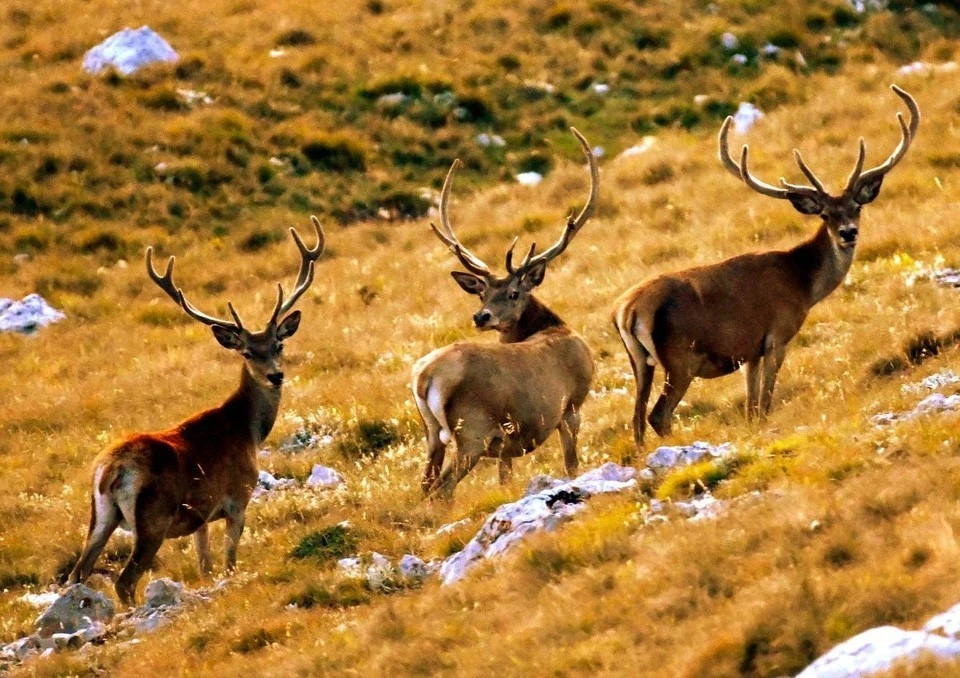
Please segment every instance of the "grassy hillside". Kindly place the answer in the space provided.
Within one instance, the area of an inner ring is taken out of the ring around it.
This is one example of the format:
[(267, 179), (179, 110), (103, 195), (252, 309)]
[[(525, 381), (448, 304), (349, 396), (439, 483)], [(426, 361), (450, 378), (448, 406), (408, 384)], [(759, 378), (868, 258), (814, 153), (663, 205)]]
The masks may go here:
[[(396, 2), (270, 3), (213, 0), (203, 12), (182, 14), (173, 2), (36, 2), (9, 5), (0, 34), (0, 297), (40, 291), (69, 317), (33, 337), (0, 335), (0, 643), (24, 635), (35, 615), (18, 597), (53, 582), (77, 555), (87, 523), (89, 462), (100, 449), (128, 432), (165, 427), (227, 395), (240, 368), (203, 327), (185, 321), (142, 273), (144, 246), (178, 255), (178, 280), (198, 306), (223, 314), (230, 299), (250, 322), (269, 314), (276, 280), (291, 284), (297, 261), (284, 229), (319, 213), (327, 227), (329, 249), (301, 306), (305, 324), (287, 348), (290, 376), (272, 446), (303, 428), (335, 434), (333, 446), (298, 454), (270, 453), (261, 464), (278, 475), (304, 478), (318, 461), (345, 473), (347, 490), (315, 495), (292, 493), (251, 506), (239, 556), (244, 576), (224, 594), (136, 645), (107, 644), (89, 652), (36, 661), (22, 670), (39, 675), (173, 673), (344, 674), (501, 673), (774, 676), (795, 672), (834, 644), (866, 628), (889, 622), (911, 628), (960, 599), (958, 568), (960, 417), (931, 416), (876, 429), (870, 415), (912, 407), (921, 396), (900, 388), (945, 368), (960, 372), (960, 352), (947, 344), (921, 363), (922, 338), (960, 329), (959, 292), (914, 277), (917, 265), (960, 266), (960, 228), (956, 223), (960, 71), (897, 75), (903, 62), (952, 60), (958, 19), (948, 4), (855, 13), (844, 2), (605, 3), (469, 2), (414, 8)], [(501, 489), (492, 465), (481, 464), (459, 487), (451, 507), (422, 502), (419, 485), (424, 453), (408, 382), (411, 363), (436, 346), (475, 335), (468, 318), (477, 307), (447, 276), (454, 263), (427, 228), (428, 196), (455, 155), (467, 163), (450, 210), (464, 240), (488, 261), (499, 263), (513, 235), (549, 242), (586, 194), (588, 181), (568, 125), (608, 151), (602, 161), (601, 210), (547, 274), (539, 296), (585, 336), (597, 356), (596, 393), (585, 405), (580, 464), (638, 463), (629, 428), (633, 376), (610, 321), (611, 303), (624, 288), (646, 277), (753, 249), (787, 247), (813, 232), (818, 222), (736, 184), (715, 159), (718, 122), (740, 101), (754, 101), (768, 116), (749, 133), (754, 171), (763, 178), (800, 177), (789, 154), (795, 145), (829, 186), (840, 186), (855, 158), (857, 136), (867, 139), (868, 163), (882, 160), (899, 139), (891, 81), (914, 93), (924, 114), (918, 140), (864, 215), (857, 259), (847, 282), (814, 310), (787, 355), (769, 421), (755, 426), (743, 421), (743, 379), (736, 376), (693, 385), (668, 442), (732, 441), (738, 463), (669, 479), (651, 493), (679, 499), (711, 483), (718, 498), (762, 491), (715, 522), (643, 526), (645, 494), (597, 499), (574, 525), (527, 541), (515, 554), (446, 590), (435, 583), (386, 595), (341, 583), (331, 561), (290, 555), (306, 536), (346, 520), (357, 551), (441, 557), (460, 548), (493, 508), (520, 495), (529, 476), (563, 468), (556, 440), (516, 465), (515, 482)], [(116, 29), (147, 23), (181, 51), (182, 62), (127, 79), (85, 76), (78, 68), (84, 50)], [(203, 587), (189, 539), (165, 544), (158, 574)], [(518, 187), (511, 176), (528, 168), (548, 174), (537, 188)], [(614, 157), (649, 133), (658, 140), (645, 155)], [(209, 92), (214, 104), (185, 105), (177, 88)], [(470, 522), (451, 535), (434, 538), (436, 527), (465, 517)], [(127, 547), (117, 541), (105, 565), (115, 573)], [(505, 147), (477, 145), (480, 132), (502, 135)], [(379, 96), (398, 92), (409, 97), (394, 111)], [(722, 47), (727, 30), (739, 38), (737, 50)], [(762, 56), (767, 43), (783, 47), (776, 56)]]

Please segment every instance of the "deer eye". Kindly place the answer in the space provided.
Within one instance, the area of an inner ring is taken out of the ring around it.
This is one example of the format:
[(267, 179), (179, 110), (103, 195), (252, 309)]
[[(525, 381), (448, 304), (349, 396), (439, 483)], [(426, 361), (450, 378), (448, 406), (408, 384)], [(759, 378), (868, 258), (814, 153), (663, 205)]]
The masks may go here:
[(519, 293), (517, 290), (513, 290), (508, 293), (508, 299), (512, 301), (517, 300), (519, 297)]
[(241, 350), (240, 352), (242, 357), (246, 359), (248, 359), (252, 358), (252, 353), (248, 350)]

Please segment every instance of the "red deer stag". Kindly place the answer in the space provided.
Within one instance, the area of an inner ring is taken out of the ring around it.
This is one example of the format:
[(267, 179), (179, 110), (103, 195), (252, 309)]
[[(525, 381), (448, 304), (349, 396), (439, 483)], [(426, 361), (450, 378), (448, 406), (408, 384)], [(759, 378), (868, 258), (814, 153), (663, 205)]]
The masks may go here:
[[(456, 485), (483, 456), (498, 458), (501, 483), (509, 480), (513, 458), (534, 450), (555, 430), (559, 431), (567, 473), (574, 474), (578, 467), (577, 444), (581, 405), (586, 398), (593, 373), (593, 359), (586, 342), (531, 293), (543, 281), (547, 264), (562, 253), (593, 213), (597, 204), (599, 180), (598, 165), (585, 139), (573, 129), (589, 162), (591, 186), (588, 202), (576, 217), (570, 216), (558, 242), (538, 255), (533, 245), (518, 267), (512, 262), (516, 238), (506, 255), (507, 277), (495, 277), (488, 266), (461, 243), (452, 229), (447, 211), (452, 177), (459, 163), (454, 161), (443, 186), (440, 203), (441, 229), (431, 225), (438, 238), (452, 251), (468, 272), (452, 271), (452, 276), (465, 292), (479, 296), (483, 307), (472, 317), (478, 330), (496, 330), (500, 335), (500, 344), (460, 342), (435, 350), (415, 363), (412, 376), (413, 393), (426, 431), (428, 460), (421, 486), (426, 494), (436, 492), (449, 500)], [(444, 465), (445, 447), (453, 438), (457, 451), (454, 462)]]
[(716, 378), (746, 366), (746, 418), (765, 415), (769, 410), (777, 374), (785, 355), (787, 344), (799, 330), (811, 308), (842, 283), (852, 263), (859, 230), (860, 209), (878, 196), (885, 175), (903, 158), (915, 136), (920, 119), (919, 107), (911, 96), (896, 86), (891, 87), (911, 111), (909, 127), (898, 112), (902, 138), (895, 150), (881, 165), (863, 172), (865, 145), (861, 137), (857, 162), (840, 196), (831, 196), (795, 149), (796, 163), (813, 186), (793, 185), (781, 178), (779, 188), (753, 178), (748, 169), (748, 147), (743, 146), (738, 164), (729, 156), (727, 136), (732, 119), (727, 117), (719, 132), (719, 159), (731, 174), (762, 195), (787, 200), (803, 215), (819, 215), (823, 222), (813, 237), (786, 251), (772, 251), (740, 255), (715, 264), (663, 275), (629, 290), (619, 298), (613, 320), (629, 356), (638, 385), (633, 421), (634, 439), (639, 449), (643, 444), (647, 403), (656, 364), (662, 365), (665, 372), (663, 391), (649, 417), (650, 424), (661, 437), (670, 434), (672, 413), (695, 377)]
[(314, 216), (312, 220), (319, 244), (309, 250), (293, 227), (290, 231), (300, 254), (300, 268), (293, 292), (286, 300), (279, 284), (277, 302), (265, 330), (256, 332), (245, 329), (231, 302), (227, 305), (234, 321), (208, 316), (191, 305), (173, 279), (173, 255), (161, 277), (152, 266), (152, 247), (146, 250), (147, 274), (189, 317), (211, 327), (214, 337), (225, 348), (239, 352), (244, 361), (239, 388), (220, 405), (196, 414), (170, 430), (136, 434), (99, 455), (94, 461), (90, 525), (83, 551), (67, 581), (72, 584), (86, 579), (113, 531), (121, 524), (135, 533), (134, 549), (117, 581), (115, 590), (123, 603), (132, 604), (138, 583), (165, 539), (193, 534), (201, 571), (206, 575), (212, 569), (207, 530), (210, 522), (225, 518), (225, 566), (235, 568), (237, 547), (244, 527), (245, 510), (258, 478), (256, 454), (273, 426), (278, 412), (284, 375), (281, 369), (283, 342), (297, 331), (302, 316), (299, 310), (287, 314), (312, 283), (315, 263), (324, 249), (324, 233)]

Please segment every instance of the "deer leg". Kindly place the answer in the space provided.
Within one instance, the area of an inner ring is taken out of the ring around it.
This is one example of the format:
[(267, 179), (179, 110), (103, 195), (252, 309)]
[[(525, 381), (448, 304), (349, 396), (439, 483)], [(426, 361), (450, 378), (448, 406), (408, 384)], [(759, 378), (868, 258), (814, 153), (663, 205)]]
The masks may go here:
[(499, 481), (501, 485), (506, 485), (511, 481), (513, 472), (512, 467), (513, 457), (505, 456), (502, 453), (498, 460), (498, 467)]
[(102, 500), (98, 508), (97, 503), (97, 496), (91, 496), (91, 516), (88, 532), (82, 552), (67, 580), (68, 585), (85, 581), (92, 571), (95, 563), (110, 537), (120, 522), (120, 512), (114, 503), (101, 496)]
[(121, 602), (126, 605), (132, 605), (135, 601), (137, 583), (147, 569), (151, 568), (155, 557), (163, 542), (175, 511), (166, 509), (153, 491), (146, 489), (141, 491), (136, 500), (135, 519), (135, 541), (133, 551), (116, 583), (115, 588)]
[(452, 500), (453, 492), (456, 486), (470, 471), (489, 448), (496, 444), (499, 438), (495, 439), (489, 443), (471, 436), (470, 438), (458, 437), (457, 442), (457, 453), (453, 463), (446, 465), (441, 471), (431, 490), (447, 501)]
[(439, 475), (445, 456), (446, 446), (440, 438), (438, 429), (427, 426), (427, 463), (421, 485), (423, 492), (427, 494)]
[(238, 545), (245, 525), (245, 512), (246, 504), (241, 505), (230, 502), (228, 503), (233, 504), (226, 509), (225, 546), (225, 568), (229, 571), (236, 569), (236, 558)]
[(637, 388), (637, 393), (633, 418), (633, 430), (635, 444), (638, 450), (642, 449), (646, 423), (646, 411), (652, 384), (655, 365), (648, 364), (650, 354), (628, 329), (621, 327), (621, 323), (618, 319), (614, 324), (627, 352), (634, 375)]
[(654, 430), (662, 437), (670, 435), (672, 427), (672, 415), (675, 408), (682, 399), (692, 380), (692, 374), (688, 372), (667, 372), (662, 393), (649, 417), (649, 421)]
[(778, 372), (785, 357), (786, 350), (786, 346), (781, 346), (773, 345), (773, 341), (768, 339), (768, 344), (763, 361), (763, 380), (760, 398), (760, 412), (762, 416), (768, 413), (772, 404), (772, 397)]
[(580, 414), (578, 408), (569, 404), (562, 418), (558, 431), (562, 446), (566, 473), (571, 478), (576, 475), (579, 465), (577, 450), (577, 441), (580, 424)]
[(203, 523), (193, 535), (194, 544), (198, 559), (200, 571), (202, 575), (209, 575), (212, 570), (212, 561), (209, 544), (209, 527), (208, 523)]
[(761, 368), (761, 362), (762, 358), (758, 358), (747, 362), (745, 366), (746, 392), (745, 415), (748, 422), (759, 416), (759, 404)]

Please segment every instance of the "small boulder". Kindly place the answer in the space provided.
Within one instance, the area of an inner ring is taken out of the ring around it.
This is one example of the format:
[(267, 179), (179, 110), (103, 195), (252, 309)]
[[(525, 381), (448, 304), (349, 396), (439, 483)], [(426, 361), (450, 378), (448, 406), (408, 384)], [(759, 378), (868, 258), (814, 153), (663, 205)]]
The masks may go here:
[(316, 488), (331, 488), (336, 487), (344, 483), (342, 475), (333, 469), (319, 464), (315, 464), (308, 479), (306, 481), (306, 486)]
[(114, 617), (115, 609), (113, 601), (102, 594), (82, 584), (75, 584), (67, 589), (54, 604), (38, 617), (35, 623), (40, 638), (50, 637), (53, 633), (65, 633), (70, 634), (92, 626), (97, 622), (107, 623)]
[(84, 56), (83, 69), (89, 73), (96, 74), (111, 66), (124, 75), (129, 75), (150, 64), (161, 62), (176, 62), (179, 56), (163, 38), (146, 25), (136, 30), (126, 28), (112, 35), (102, 42), (89, 50)]
[(7, 331), (13, 331), (25, 334), (29, 334), (52, 323), (62, 320), (66, 317), (62, 312), (52, 307), (38, 294), (31, 294), (18, 301), (7, 299), (0, 299), (0, 332)]
[(418, 584), (422, 582), (436, 570), (435, 566), (424, 562), (422, 559), (412, 554), (406, 554), (401, 559), (398, 566), (401, 574), (409, 583)]
[(151, 609), (166, 607), (176, 607), (182, 605), (184, 594), (184, 587), (182, 583), (174, 581), (168, 578), (162, 578), (150, 582), (145, 589), (145, 602), (144, 607)]

